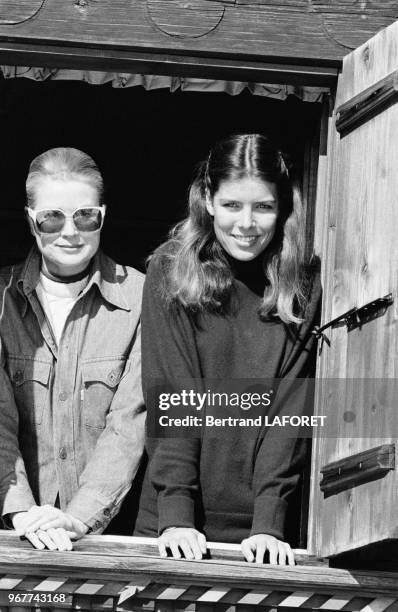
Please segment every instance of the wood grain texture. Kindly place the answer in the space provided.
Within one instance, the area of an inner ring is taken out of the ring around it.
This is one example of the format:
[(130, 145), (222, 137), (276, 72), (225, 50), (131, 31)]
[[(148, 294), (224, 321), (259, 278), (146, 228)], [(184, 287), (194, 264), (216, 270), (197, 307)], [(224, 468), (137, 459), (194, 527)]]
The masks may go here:
[(342, 135), (364, 123), (372, 117), (386, 109), (388, 106), (397, 102), (398, 94), (398, 71), (395, 71), (371, 87), (366, 89), (360, 94), (352, 98), (347, 102), (336, 109), (337, 118), (336, 123), (336, 129)]
[[(84, 551), (85, 544), (96, 536), (88, 536), (81, 541), (81, 550), (67, 553), (35, 550), (20, 546), (19, 539), (15, 533), (7, 534), (0, 532), (0, 573), (9, 576), (21, 576), (25, 580), (38, 580), (51, 577), (59, 579), (66, 577), (73, 587), (74, 580), (85, 578), (98, 585), (104, 581), (113, 583), (126, 582), (137, 585), (146, 585), (150, 582), (177, 586), (181, 584), (185, 585), (210, 587), (214, 585), (228, 590), (239, 588), (248, 589), (269, 588), (273, 591), (287, 592), (279, 600), (285, 599), (290, 590), (310, 590), (315, 589), (317, 593), (329, 593), (347, 592), (375, 597), (381, 594), (398, 597), (397, 574), (390, 572), (374, 572), (338, 569), (319, 566), (282, 566), (259, 565), (229, 560), (213, 560), (191, 561), (155, 558), (147, 555), (121, 556), (114, 554), (89, 554)], [(126, 543), (129, 542), (132, 550), (136, 547), (135, 538), (125, 538)], [(98, 586), (98, 595), (102, 592)], [(99, 545), (101, 536), (97, 538)]]
[(146, 51), (131, 51), (85, 47), (57, 46), (19, 42), (0, 41), (0, 57), (4, 65), (25, 66), (43, 66), (47, 68), (73, 68), (79, 70), (94, 70), (104, 72), (109, 72), (156, 75), (165, 75), (181, 77), (217, 79), (236, 81), (279, 84), (310, 85), (334, 87), (339, 69), (332, 66), (320, 66), (305, 64), (292, 64), (275, 62), (255, 61), (248, 58), (239, 59), (227, 57), (202, 57), (194, 55)]
[(0, 24), (10, 25), (14, 25), (22, 23), (36, 16), (44, 4), (45, 0), (0, 0)]
[(181, 38), (197, 38), (208, 34), (217, 28), (224, 16), (224, 8), (221, 3), (207, 0), (147, 0), (148, 15), (155, 26), (164, 34)]
[(388, 15), (394, 15), (397, 11), (397, 5), (395, 0), (331, 0), (310, 0), (310, 5), (316, 10), (321, 11), (326, 13), (341, 12), (353, 14), (358, 14), (366, 16), (370, 11), (378, 11)]
[[(92, 535), (74, 543), (74, 551), (83, 553), (87, 555), (117, 556), (119, 557), (144, 556), (158, 558), (159, 554), (156, 538), (144, 538), (123, 536), (105, 535), (98, 536)], [(240, 546), (236, 544), (224, 544), (207, 542), (208, 551), (206, 558), (218, 561), (244, 561)], [(9, 547), (15, 550), (31, 551), (32, 547), (26, 539), (17, 538), (14, 531), (0, 530), (0, 547)], [(295, 549), (295, 558), (297, 565), (320, 566), (328, 567), (328, 560), (310, 555), (305, 550)]]
[[(179, 7), (179, 0), (174, 0), (173, 18), (169, 17), (171, 1), (139, 0), (103, 0), (96, 2), (89, 0), (79, 3), (60, 0), (52, 0), (45, 3), (35, 18), (15, 26), (0, 24), (0, 40), (39, 42), (55, 45), (69, 44), (105, 48), (179, 52), (205, 55), (226, 54), (230, 57), (296, 59), (300, 58), (320, 64), (325, 63), (338, 65), (347, 51), (347, 46), (351, 48), (366, 40), (379, 29), (388, 25), (397, 16), (392, 7), (386, 13), (366, 7), (362, 13), (350, 11), (350, 6), (343, 12), (331, 3), (328, 12), (310, 2), (301, 1), (248, 3), (215, 2), (200, 0), (203, 5), (209, 5), (201, 14), (207, 28), (212, 25), (214, 16), (221, 10), (224, 15), (216, 29), (210, 29), (208, 34), (193, 38), (183, 38), (160, 31), (157, 23), (178, 33), (180, 27), (197, 29), (200, 24), (187, 18), (187, 14), (194, 14), (192, 0), (187, 4), (190, 8)], [(156, 25), (148, 12), (148, 1), (153, 11), (156, 5)]]
[[(397, 471), (392, 471), (381, 478), (324, 499), (319, 490), (320, 466), (378, 445), (394, 442), (398, 433), (398, 418), (396, 408), (398, 364), (397, 359), (397, 309), (388, 308), (384, 316), (348, 333), (346, 328), (336, 328), (329, 332), (330, 347), (324, 343), (320, 365), (321, 380), (318, 387), (316, 413), (329, 415), (328, 426), (323, 432), (323, 436), (315, 441), (314, 449), (311, 551), (321, 555), (333, 554), (398, 536), (395, 508), (397, 501)], [(398, 188), (398, 105), (394, 105), (340, 139), (334, 132), (330, 145), (329, 187), (327, 234), (323, 255), (326, 263), (327, 280), (324, 289), (323, 320), (334, 317), (354, 306), (358, 306), (391, 292), (397, 301), (398, 215), (395, 198)], [(337, 92), (336, 106), (340, 105), (398, 68), (398, 22), (346, 57)]]
[(321, 12), (323, 28), (326, 36), (348, 51), (354, 49), (361, 44), (374, 33), (386, 27), (386, 22), (391, 23), (398, 18), (398, 7), (393, 14), (384, 15), (377, 10), (366, 14), (356, 13), (346, 14), (342, 12), (338, 14)]

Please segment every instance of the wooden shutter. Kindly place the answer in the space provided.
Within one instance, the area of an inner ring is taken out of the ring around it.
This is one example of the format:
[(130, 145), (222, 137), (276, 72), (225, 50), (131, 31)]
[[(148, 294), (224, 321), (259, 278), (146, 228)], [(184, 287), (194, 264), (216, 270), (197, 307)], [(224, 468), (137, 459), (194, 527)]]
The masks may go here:
[[(320, 177), (318, 194), (315, 244), (322, 261), (324, 294), (322, 320), (323, 324), (351, 310), (351, 315), (326, 330), (318, 365), (315, 414), (327, 416), (325, 427), (317, 429), (313, 447), (309, 534), (309, 549), (318, 555), (333, 555), (398, 536), (398, 481), (395, 457), (398, 441), (398, 337), (397, 315), (398, 245), (398, 21), (345, 57), (337, 89), (335, 109), (330, 119), (327, 155), (320, 160)], [(374, 302), (365, 309), (354, 311), (370, 302)]]

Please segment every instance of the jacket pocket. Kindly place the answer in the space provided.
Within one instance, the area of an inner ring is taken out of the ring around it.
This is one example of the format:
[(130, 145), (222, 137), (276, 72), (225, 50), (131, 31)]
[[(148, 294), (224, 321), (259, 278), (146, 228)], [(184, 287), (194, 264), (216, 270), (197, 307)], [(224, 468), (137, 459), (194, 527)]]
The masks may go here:
[(52, 364), (25, 357), (17, 357), (9, 356), (8, 361), (8, 367), (10, 379), (14, 390), (14, 395), (18, 408), (21, 421), (39, 424), (42, 422), (43, 414), (45, 408), (49, 400), (49, 395)]
[(120, 382), (128, 372), (130, 366), (130, 362), (120, 358), (107, 359), (87, 361), (82, 363), (82, 388), (81, 397), (83, 418), (83, 422), (86, 427), (98, 429), (104, 429), (106, 424), (106, 419), (114, 396)]

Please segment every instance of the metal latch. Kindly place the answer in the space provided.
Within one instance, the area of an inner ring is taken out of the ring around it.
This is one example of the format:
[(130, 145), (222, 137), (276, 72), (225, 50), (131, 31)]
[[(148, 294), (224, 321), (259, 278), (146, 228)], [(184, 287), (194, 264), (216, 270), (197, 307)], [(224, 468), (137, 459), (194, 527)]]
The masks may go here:
[(361, 328), (365, 323), (384, 315), (388, 307), (393, 304), (394, 300), (391, 292), (388, 295), (374, 300), (360, 307), (354, 307), (330, 321), (319, 327), (315, 327), (312, 332), (318, 339), (321, 338), (329, 344), (327, 337), (323, 333), (326, 329), (336, 327), (347, 325), (348, 331), (350, 331), (356, 328)]

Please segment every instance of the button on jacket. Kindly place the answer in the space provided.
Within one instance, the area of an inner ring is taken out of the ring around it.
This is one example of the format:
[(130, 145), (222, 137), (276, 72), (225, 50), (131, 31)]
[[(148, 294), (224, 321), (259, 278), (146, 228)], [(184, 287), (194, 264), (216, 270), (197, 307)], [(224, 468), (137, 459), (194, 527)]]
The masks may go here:
[(78, 298), (67, 320), (58, 347), (35, 290), (39, 280), (41, 257), (35, 247), (24, 264), (3, 268), (0, 272), (0, 342), (0, 497), (3, 515), (29, 509), (33, 505), (56, 504), (84, 522), (93, 530), (101, 532), (117, 512), (124, 497), (130, 488), (143, 452), (145, 416), (141, 386), (140, 315), (143, 275), (132, 268), (119, 265), (100, 252), (94, 257), (88, 283)]

